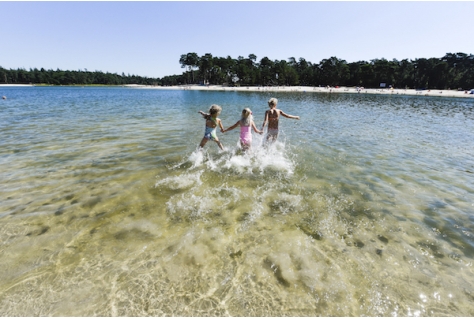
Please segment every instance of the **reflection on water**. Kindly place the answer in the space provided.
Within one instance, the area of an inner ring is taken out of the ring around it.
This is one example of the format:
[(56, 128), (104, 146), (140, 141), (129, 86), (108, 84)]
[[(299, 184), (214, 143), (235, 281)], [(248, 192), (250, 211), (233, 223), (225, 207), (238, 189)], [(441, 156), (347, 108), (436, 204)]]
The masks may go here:
[(134, 90), (117, 88), (10, 88), (8, 99), (0, 104), (0, 181), (0, 313), (8, 316), (474, 316), (473, 236), (474, 208), (474, 123), (472, 102), (464, 99), (287, 93), (277, 96), (284, 111), (301, 116), (301, 121), (282, 119), (280, 141), (265, 149), (261, 136), (255, 134), (251, 154), (242, 154), (238, 148), (238, 133), (218, 134), (227, 149), (223, 153), (211, 142), (200, 152), (195, 150), (203, 134), (204, 120), (196, 113), (214, 103), (224, 106), (221, 118), (226, 126), (235, 123), (243, 107), (250, 107), (259, 126), (270, 95), (254, 93)]

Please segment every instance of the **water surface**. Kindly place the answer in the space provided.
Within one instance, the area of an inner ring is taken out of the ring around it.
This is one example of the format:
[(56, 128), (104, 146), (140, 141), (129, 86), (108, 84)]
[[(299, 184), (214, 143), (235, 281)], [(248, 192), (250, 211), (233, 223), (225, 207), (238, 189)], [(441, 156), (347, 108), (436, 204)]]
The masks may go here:
[(267, 149), (262, 144), (262, 136), (254, 134), (253, 153), (243, 155), (238, 148), (238, 130), (218, 135), (226, 148), (223, 153), (210, 141), (203, 152), (195, 152), (204, 132), (204, 121), (197, 112), (215, 103), (224, 107), (220, 117), (226, 127), (235, 123), (244, 107), (251, 108), (259, 128), (271, 93), (175, 91), (116, 88), (32, 88), (1, 88), (8, 99), (0, 101), (0, 313), (9, 316), (474, 316), (473, 260), (474, 256), (474, 103), (467, 99), (350, 94), (278, 93), (279, 107), (289, 114), (300, 115), (301, 121), (282, 119), (279, 141)]

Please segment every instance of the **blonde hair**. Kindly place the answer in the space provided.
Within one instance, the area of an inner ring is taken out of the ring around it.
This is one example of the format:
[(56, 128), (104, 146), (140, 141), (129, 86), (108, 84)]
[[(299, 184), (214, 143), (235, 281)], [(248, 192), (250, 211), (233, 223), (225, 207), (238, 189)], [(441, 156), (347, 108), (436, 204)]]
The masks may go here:
[(252, 121), (253, 121), (252, 111), (248, 108), (244, 108), (242, 112), (242, 116), (240, 121), (242, 126), (250, 126)]
[(275, 98), (271, 98), (268, 102), (269, 107), (270, 106), (274, 106), (276, 107), (278, 102), (279, 101)]
[(214, 104), (210, 106), (209, 113), (212, 115), (217, 114), (217, 115), (221, 113), (222, 109), (223, 108), (218, 105)]

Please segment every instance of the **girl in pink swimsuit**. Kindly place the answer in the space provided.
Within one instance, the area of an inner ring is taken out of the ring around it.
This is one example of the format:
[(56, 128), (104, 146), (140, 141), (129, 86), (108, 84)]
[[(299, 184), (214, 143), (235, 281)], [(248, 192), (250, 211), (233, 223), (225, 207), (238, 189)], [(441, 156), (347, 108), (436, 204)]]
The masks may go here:
[(253, 120), (252, 112), (249, 108), (245, 108), (242, 112), (242, 116), (240, 120), (230, 127), (222, 131), (223, 133), (231, 130), (240, 125), (240, 141), (241, 147), (244, 152), (250, 149), (252, 140), (251, 129), (253, 129), (256, 133), (263, 134), (263, 132), (257, 129)]

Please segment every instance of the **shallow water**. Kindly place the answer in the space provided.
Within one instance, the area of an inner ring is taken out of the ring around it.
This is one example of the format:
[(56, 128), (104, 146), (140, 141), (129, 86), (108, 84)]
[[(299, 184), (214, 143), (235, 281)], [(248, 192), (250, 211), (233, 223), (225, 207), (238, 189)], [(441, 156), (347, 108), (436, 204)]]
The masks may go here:
[(227, 149), (223, 153), (210, 141), (203, 152), (195, 152), (204, 132), (204, 121), (197, 112), (217, 103), (223, 107), (222, 119), (226, 128), (236, 122), (243, 107), (250, 107), (260, 128), (269, 93), (140, 90), (121, 88), (33, 88), (1, 88), (8, 99), (0, 102), (0, 313), (8, 316), (474, 316), (474, 229), (474, 102), (466, 99), (308, 93), (278, 93), (279, 107), (289, 114), (301, 115), (301, 121), (282, 119), (280, 140), (269, 148), (262, 147), (262, 136), (255, 135), (251, 154), (242, 154), (238, 148), (238, 129), (218, 135)]

